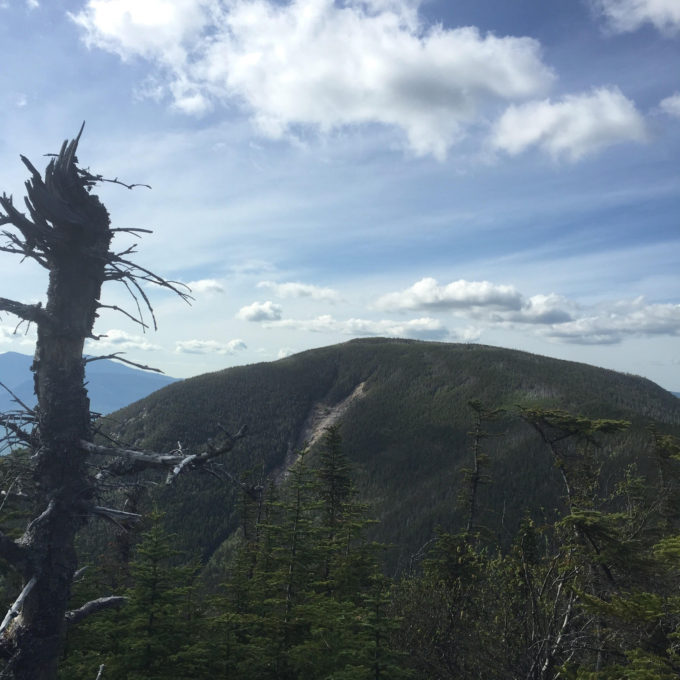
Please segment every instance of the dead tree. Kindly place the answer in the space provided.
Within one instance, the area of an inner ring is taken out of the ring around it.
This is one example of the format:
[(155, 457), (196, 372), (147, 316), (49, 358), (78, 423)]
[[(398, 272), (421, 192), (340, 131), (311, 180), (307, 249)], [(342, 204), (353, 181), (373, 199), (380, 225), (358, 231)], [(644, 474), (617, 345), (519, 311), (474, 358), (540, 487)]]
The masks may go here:
[(34, 410), (19, 402), (17, 410), (0, 418), (10, 438), (30, 449), (32, 518), (19, 540), (0, 533), (0, 557), (22, 576), (22, 589), (0, 625), (0, 657), (6, 661), (0, 676), (24, 680), (53, 680), (57, 675), (57, 664), (67, 628), (95, 612), (122, 604), (122, 597), (101, 597), (71, 612), (68, 607), (71, 585), (79, 564), (74, 544), (77, 533), (92, 516), (118, 520), (128, 513), (98, 505), (98, 485), (101, 480), (150, 468), (166, 468), (169, 481), (197, 466), (204, 465), (231, 448), (243, 434), (221, 434), (221, 442), (193, 455), (180, 449), (164, 454), (103, 447), (94, 443), (89, 401), (84, 382), (84, 341), (97, 338), (92, 332), (98, 314), (102, 284), (117, 281), (128, 289), (136, 306), (135, 314), (116, 308), (146, 328), (145, 311), (155, 326), (153, 311), (142, 284), (157, 284), (188, 300), (190, 292), (181, 285), (163, 278), (129, 260), (135, 246), (117, 252), (110, 247), (117, 231), (137, 236), (146, 229), (112, 229), (108, 212), (91, 189), (106, 180), (132, 188), (116, 180), (107, 180), (79, 166), (76, 154), (81, 132), (50, 159), (43, 178), (26, 157), (20, 157), (32, 176), (26, 183), (26, 214), (16, 208), (10, 195), (0, 197), (0, 224), (5, 241), (0, 251), (32, 259), (50, 273), (45, 306), (0, 298), (0, 310), (18, 317), (19, 323), (36, 324), (37, 341), (32, 369), (38, 405)]

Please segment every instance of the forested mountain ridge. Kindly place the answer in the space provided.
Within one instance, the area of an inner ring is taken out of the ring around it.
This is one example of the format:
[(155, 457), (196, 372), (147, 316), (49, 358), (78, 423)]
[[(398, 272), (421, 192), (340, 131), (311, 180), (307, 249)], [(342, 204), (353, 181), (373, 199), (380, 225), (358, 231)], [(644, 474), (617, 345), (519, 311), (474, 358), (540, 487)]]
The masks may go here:
[[(305, 352), (275, 362), (236, 367), (175, 383), (112, 415), (109, 427), (125, 444), (159, 451), (176, 448), (178, 441), (188, 451), (219, 435), (220, 425), (233, 432), (246, 424), (250, 434), (223, 462), (226, 471), (248, 483), (260, 483), (285, 471), (312, 428), (345, 402), (337, 419), (361, 499), (370, 503), (377, 520), (376, 537), (393, 545), (389, 558), (389, 571), (408, 569), (412, 555), (433, 535), (437, 526), (458, 531), (465, 521), (459, 498), (464, 469), (469, 463), (473, 414), (467, 402), (477, 400), (489, 408), (506, 410), (502, 418), (488, 427), (498, 436), (486, 441), (489, 482), (479, 489), (480, 523), (501, 540), (512, 535), (527, 511), (550, 513), (561, 493), (557, 469), (535, 432), (517, 416), (517, 406), (561, 409), (595, 418), (619, 418), (633, 421), (632, 429), (612, 441), (622, 464), (641, 456), (648, 439), (645, 427), (653, 421), (670, 432), (680, 432), (680, 401), (647, 379), (584, 365), (489, 346), (378, 339), (364, 339)], [(158, 496), (170, 529), (179, 533), (179, 547), (206, 560), (220, 561), (220, 547), (238, 525), (235, 485), (206, 475), (182, 478), (174, 487), (161, 489)]]

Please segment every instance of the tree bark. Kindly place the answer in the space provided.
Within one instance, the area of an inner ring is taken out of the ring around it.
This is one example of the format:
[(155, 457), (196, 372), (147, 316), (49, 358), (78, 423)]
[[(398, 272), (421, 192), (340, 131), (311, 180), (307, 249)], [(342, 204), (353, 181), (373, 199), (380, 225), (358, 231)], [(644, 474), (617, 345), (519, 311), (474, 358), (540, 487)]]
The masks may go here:
[(42, 514), (28, 528), (20, 542), (30, 555), (24, 576), (35, 581), (10, 629), (13, 652), (11, 671), (17, 680), (51, 680), (56, 677), (58, 659), (65, 631), (65, 619), (77, 558), (74, 544), (76, 534), (91, 513), (95, 488), (86, 468), (86, 455), (79, 442), (90, 439), (90, 405), (84, 382), (83, 346), (86, 338), (91, 337), (102, 285), (105, 279), (107, 256), (112, 235), (107, 211), (82, 180), (75, 165), (76, 138), (48, 167), (44, 181), (36, 173), (28, 184), (28, 202), (35, 212), (51, 220), (51, 231), (44, 236), (47, 245), (45, 258), (49, 266), (49, 282), (45, 310), (32, 314), (29, 320), (37, 322), (37, 342), (33, 365), (35, 392), (38, 398), (37, 420), (39, 446), (34, 456), (35, 507)]
[[(142, 309), (146, 309), (155, 325), (153, 310), (141, 282), (152, 283), (172, 291), (186, 301), (191, 300), (187, 287), (163, 278), (127, 259), (134, 247), (118, 252), (109, 250), (114, 232), (140, 233), (145, 229), (111, 229), (108, 211), (91, 191), (97, 183), (109, 181), (132, 189), (118, 180), (107, 180), (78, 167), (76, 155), (80, 135), (66, 143), (47, 166), (44, 179), (24, 156), (22, 160), (31, 173), (25, 201), (31, 219), (16, 209), (10, 196), (0, 195), (0, 225), (11, 225), (17, 232), (1, 231), (7, 242), (0, 250), (35, 260), (50, 273), (46, 304), (30, 305), (0, 297), (0, 312), (10, 312), (24, 323), (37, 325), (37, 343), (32, 367), (38, 406), (34, 411), (15, 399), (23, 410), (0, 419), (10, 432), (5, 441), (23, 441), (32, 451), (34, 517), (21, 538), (15, 541), (0, 532), (0, 556), (23, 576), (22, 590), (0, 626), (0, 659), (7, 660), (0, 677), (21, 680), (56, 680), (57, 665), (67, 627), (90, 614), (122, 603), (122, 598), (101, 597), (73, 612), (67, 611), (72, 584), (78, 566), (74, 538), (90, 516), (98, 515), (110, 519), (133, 518), (137, 515), (95, 505), (99, 478), (128, 475), (150, 468), (166, 468), (168, 483), (190, 469), (208, 466), (215, 458), (230, 450), (245, 433), (245, 427), (233, 436), (222, 429), (220, 444), (209, 444), (204, 452), (188, 454), (179, 449), (168, 454), (140, 452), (94, 445), (89, 400), (85, 386), (84, 342), (91, 337), (98, 310), (102, 285), (108, 281), (120, 281), (135, 300), (137, 315), (110, 305), (146, 330)], [(103, 456), (108, 461), (96, 476), (87, 458)], [(32, 434), (24, 431), (27, 424), (36, 425)]]

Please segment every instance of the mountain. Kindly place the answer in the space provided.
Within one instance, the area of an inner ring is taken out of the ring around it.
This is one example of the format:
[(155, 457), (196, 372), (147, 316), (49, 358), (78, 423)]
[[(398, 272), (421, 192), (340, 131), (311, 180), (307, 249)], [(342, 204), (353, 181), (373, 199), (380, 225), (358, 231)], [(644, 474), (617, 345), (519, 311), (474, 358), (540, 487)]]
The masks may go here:
[[(460, 528), (465, 517), (458, 500), (465, 468), (470, 464), (471, 431), (474, 420), (469, 400), (479, 400), (489, 407), (507, 409), (503, 418), (487, 427), (495, 436), (484, 441), (490, 460), (490, 483), (481, 487), (479, 501), (485, 512), (481, 522), (502, 538), (511, 535), (526, 513), (549, 513), (562, 495), (560, 476), (537, 433), (517, 416), (517, 405), (566, 410), (589, 416), (632, 420), (631, 430), (608, 445), (616, 449), (616, 466), (638, 460), (644, 466), (650, 439), (645, 427), (653, 421), (666, 431), (680, 433), (680, 400), (647, 379), (594, 367), (490, 346), (383, 339), (363, 339), (305, 352), (275, 362), (236, 367), (175, 383), (114, 414), (117, 435), (126, 444), (158, 451), (174, 449), (179, 441), (187, 452), (201, 447), (223, 427), (232, 432), (247, 424), (250, 433), (224, 460), (225, 469), (255, 484), (261, 475), (280, 480), (305, 442), (314, 442), (325, 424), (338, 423), (346, 452), (353, 464), (359, 497), (370, 504), (377, 520), (375, 537), (394, 546), (388, 556), (392, 571), (408, 567), (410, 557), (430, 539), (438, 526), (448, 530)], [(161, 487), (157, 500), (165, 512), (168, 527), (179, 534), (178, 547), (218, 564), (226, 541), (238, 525), (240, 512), (233, 484), (208, 475), (185, 475), (173, 487)]]
[[(111, 360), (98, 360), (86, 364), (86, 375), (92, 410), (104, 414), (110, 413), (144, 397), (148, 396), (152, 392), (176, 381), (174, 378), (133, 368)], [(36, 402), (33, 390), (33, 380), (30, 367), (34, 358), (15, 352), (0, 353), (0, 381), (29, 406), (33, 406)], [(0, 412), (17, 408), (12, 397), (4, 390), (0, 390)]]

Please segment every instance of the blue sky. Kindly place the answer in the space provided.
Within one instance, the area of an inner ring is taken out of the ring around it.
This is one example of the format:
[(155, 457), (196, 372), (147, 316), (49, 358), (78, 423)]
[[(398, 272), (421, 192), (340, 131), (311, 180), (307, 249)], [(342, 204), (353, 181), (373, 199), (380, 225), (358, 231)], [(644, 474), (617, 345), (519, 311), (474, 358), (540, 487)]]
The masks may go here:
[[(239, 364), (273, 360), (300, 350), (372, 335), (494, 344), (645, 375), (668, 389), (680, 390), (680, 5), (671, 0), (177, 0), (0, 0), (0, 189), (20, 197), (26, 173), (18, 158), (22, 152), (38, 164), (87, 121), (79, 155), (83, 164), (103, 175), (153, 185), (131, 191), (108, 185), (99, 190), (116, 226), (154, 228), (139, 245), (139, 263), (193, 287), (195, 300), (191, 308), (161, 291), (150, 291), (160, 330), (143, 334), (121, 315), (103, 313), (96, 331), (107, 336), (90, 352), (126, 351), (127, 357), (184, 377)], [(46, 282), (40, 269), (4, 256), (0, 295), (27, 301), (42, 300)], [(7, 315), (0, 318), (0, 350), (31, 352), (33, 336)], [(108, 288), (102, 302), (130, 306), (123, 290)]]

